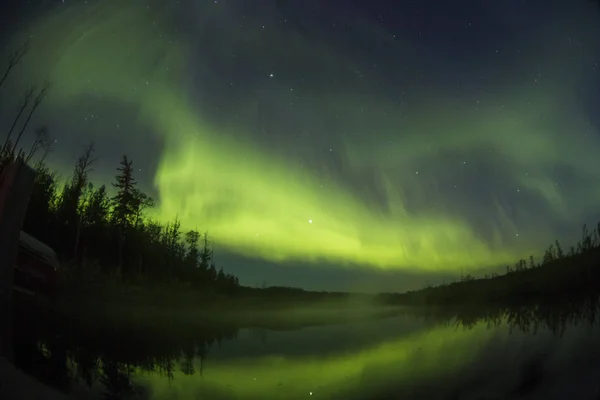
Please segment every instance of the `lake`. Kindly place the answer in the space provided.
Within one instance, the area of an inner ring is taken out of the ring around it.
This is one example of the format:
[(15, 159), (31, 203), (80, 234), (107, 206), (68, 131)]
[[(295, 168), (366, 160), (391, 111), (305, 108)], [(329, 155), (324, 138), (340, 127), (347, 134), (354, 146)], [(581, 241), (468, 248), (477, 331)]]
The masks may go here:
[(586, 304), (467, 310), (398, 309), (397, 313), (383, 317), (305, 327), (296, 324), (291, 328), (238, 328), (231, 324), (204, 326), (198, 321), (191, 323), (180, 318), (162, 319), (156, 324), (131, 322), (111, 325), (69, 319), (33, 320), (31, 316), (17, 316), (15, 350), (16, 365), (42, 381), (77, 398), (121, 399), (373, 399), (600, 399), (600, 338), (596, 315), (599, 303), (595, 300)]

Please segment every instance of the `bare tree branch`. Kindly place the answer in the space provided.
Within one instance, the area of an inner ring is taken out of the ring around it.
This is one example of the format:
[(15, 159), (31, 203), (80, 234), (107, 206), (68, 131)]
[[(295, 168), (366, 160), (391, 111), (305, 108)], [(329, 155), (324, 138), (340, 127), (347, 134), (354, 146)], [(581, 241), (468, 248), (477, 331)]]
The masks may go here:
[(19, 64), (22, 59), (28, 52), (30, 48), (30, 42), (28, 38), (21, 46), (19, 46), (16, 50), (10, 54), (7, 66), (3, 76), (0, 80), (0, 87), (1, 87), (14, 67)]
[(47, 154), (47, 149), (51, 146), (51, 141), (49, 135), (47, 126), (44, 125), (36, 129), (35, 133), (35, 137), (34, 141), (26, 158), (24, 159), (27, 164), (37, 152), (41, 149), (46, 150), (44, 153), (45, 155)]
[(92, 140), (85, 149), (83, 154), (78, 160), (76, 164), (75, 173), (73, 179), (72, 186), (79, 186), (81, 191), (87, 184), (88, 174), (93, 171), (92, 164), (97, 160), (91, 157), (95, 150), (95, 144)]
[(14, 153), (16, 150), (19, 142), (34, 113), (44, 99), (47, 93), (51, 86), (50, 82), (47, 80), (39, 91), (37, 97), (35, 98), (34, 103), (27, 118), (20, 131), (17, 137), (15, 142), (11, 153), (15, 154)]
[(11, 136), (18, 121), (29, 104), (37, 87), (36, 85), (32, 85), (25, 93), (22, 100), (17, 114), (14, 119), (7, 136), (0, 152), (3, 154), (12, 148), (13, 145), (9, 146)]
[(41, 157), (36, 164), (35, 168), (33, 168), (37, 170), (40, 169), (43, 165), (48, 155), (52, 152), (53, 148), (53, 144), (56, 142), (51, 139), (50, 138), (48, 143), (44, 148), (44, 152), (43, 152)]

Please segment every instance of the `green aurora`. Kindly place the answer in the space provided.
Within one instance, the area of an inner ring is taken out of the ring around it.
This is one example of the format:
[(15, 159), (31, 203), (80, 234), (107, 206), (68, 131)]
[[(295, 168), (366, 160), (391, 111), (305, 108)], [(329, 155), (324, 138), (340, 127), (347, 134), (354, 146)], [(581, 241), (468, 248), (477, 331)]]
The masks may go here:
[[(556, 224), (573, 223), (579, 228), (600, 200), (600, 170), (596, 157), (600, 144), (595, 128), (574, 100), (589, 78), (585, 68), (594, 52), (574, 51), (571, 57), (555, 58), (550, 47), (537, 44), (541, 36), (552, 34), (542, 30), (521, 44), (529, 65), (551, 65), (540, 78), (534, 67), (522, 71), (503, 91), (491, 92), (471, 103), (453, 98), (448, 91), (428, 87), (408, 112), (400, 113), (398, 103), (379, 95), (364, 96), (360, 91), (320, 92), (317, 87), (305, 89), (301, 101), (310, 104), (322, 125), (343, 134), (338, 146), (331, 149), (343, 162), (347, 176), (366, 174), (371, 182), (360, 190), (364, 193), (376, 187), (378, 196), (360, 196), (331, 170), (317, 171), (284, 154), (269, 150), (252, 139), (251, 129), (233, 118), (218, 123), (190, 90), (191, 55), (199, 45), (179, 31), (169, 8), (152, 2), (109, 0), (60, 8), (38, 18), (14, 37), (15, 45), (31, 35), (32, 52), (11, 78), (12, 90), (22, 90), (25, 86), (49, 77), (53, 82), (52, 93), (43, 106), (48, 112), (67, 109), (87, 95), (137, 108), (136, 122), (159, 135), (164, 145), (154, 180), (159, 199), (153, 216), (166, 222), (178, 214), (184, 229), (207, 228), (219, 246), (233, 252), (273, 261), (325, 262), (384, 269), (414, 269), (446, 272), (509, 264), (538, 251), (557, 236)], [(461, 156), (477, 151), (488, 161), (501, 160), (502, 187), (474, 200), (468, 192), (449, 196), (446, 186), (461, 186)], [(270, 41), (306, 60), (308, 69), (317, 64), (324, 71), (358, 68), (326, 42), (311, 47), (295, 30), (281, 30)], [(213, 26), (225, 20), (222, 32), (227, 32), (242, 20), (240, 14), (221, 3), (210, 12), (199, 13), (193, 24)], [(220, 36), (216, 52), (243, 52), (253, 39), (232, 34)], [(457, 158), (458, 171), (433, 160), (440, 154)], [(506, 191), (535, 200), (511, 205), (504, 200)], [(555, 171), (567, 171), (571, 184), (557, 183)], [(252, 101), (239, 100), (238, 110), (254, 110)], [(594, 27), (578, 21), (583, 37)], [(60, 170), (69, 171), (70, 163), (55, 162)], [(102, 171), (99, 180), (108, 180), (114, 173)], [(394, 45), (405, 48), (413, 45), (407, 40)], [(373, 30), (369, 35), (379, 37), (388, 33)], [(377, 130), (377, 141), (365, 133)], [(367, 77), (365, 87), (377, 84)], [(560, 80), (566, 70), (571, 80)], [(550, 84), (536, 86), (538, 79)]]
[[(202, 378), (177, 372), (171, 382), (153, 374), (140, 377), (137, 382), (149, 388), (154, 399), (170, 398), (181, 399), (197, 397), (255, 399), (267, 397), (274, 399), (321, 398), (329, 398), (341, 395), (345, 398), (358, 398), (366, 393), (372, 395), (374, 390), (429, 379), (438, 379), (461, 369), (475, 361), (479, 355), (477, 350), (482, 348), (491, 340), (503, 341), (506, 336), (505, 330), (493, 332), (480, 323), (472, 330), (458, 330), (452, 326), (431, 328), (424, 331), (390, 340), (358, 351), (325, 356), (290, 357), (275, 355), (243, 359), (221, 360), (208, 360), (203, 370)], [(200, 362), (196, 361), (194, 368), (200, 370)]]

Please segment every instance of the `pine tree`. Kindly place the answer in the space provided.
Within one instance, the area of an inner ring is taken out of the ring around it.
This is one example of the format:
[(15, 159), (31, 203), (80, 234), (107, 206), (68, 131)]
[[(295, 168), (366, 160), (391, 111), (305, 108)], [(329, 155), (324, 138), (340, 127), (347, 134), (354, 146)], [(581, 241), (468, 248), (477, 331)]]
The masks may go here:
[(559, 241), (557, 240), (555, 241), (556, 249), (556, 258), (559, 259), (559, 260), (564, 258), (564, 253)]
[(118, 249), (117, 272), (118, 277), (122, 275), (124, 250), (127, 232), (130, 226), (131, 219), (135, 214), (138, 207), (138, 202), (136, 185), (137, 183), (133, 177), (133, 171), (132, 162), (128, 160), (125, 154), (118, 168), (119, 173), (116, 177), (116, 183), (112, 184), (117, 190), (116, 195), (111, 199), (113, 207), (112, 220), (113, 224), (118, 228)]
[(110, 205), (110, 200), (107, 194), (105, 185), (101, 185), (98, 189), (92, 190), (86, 203), (83, 212), (84, 225), (99, 226), (105, 225), (108, 220)]
[[(212, 262), (213, 256), (212, 251), (210, 248), (209, 240), (208, 236), (208, 232), (203, 233), (203, 246), (202, 250), (200, 254), (200, 265), (204, 270), (208, 269)], [(216, 275), (216, 270), (215, 272), (215, 277)]]
[(138, 189), (134, 187), (135, 209), (134, 216), (134, 227), (138, 228), (142, 214), (145, 209), (154, 207), (155, 204), (153, 198), (147, 195)]
[(65, 184), (60, 201), (58, 213), (61, 220), (67, 225), (73, 225), (77, 223), (78, 219), (78, 210), (83, 193), (85, 188), (88, 183), (88, 175), (91, 170), (91, 166), (94, 161), (92, 157), (94, 149), (94, 144), (90, 143), (83, 153), (78, 159), (75, 166), (72, 178), (70, 183)]
[(196, 230), (191, 230), (187, 232), (185, 238), (188, 245), (188, 250), (186, 258), (186, 261), (189, 267), (197, 268), (198, 264), (199, 258), (200, 253), (198, 247), (200, 237), (200, 233)]
[(114, 223), (121, 228), (125, 228), (129, 225), (131, 217), (136, 213), (138, 200), (136, 197), (136, 185), (137, 183), (133, 177), (133, 173), (132, 162), (128, 160), (125, 154), (117, 170), (119, 173), (116, 177), (116, 183), (112, 184), (117, 190), (116, 195), (112, 198), (113, 210), (112, 218)]
[(88, 183), (88, 175), (91, 170), (91, 166), (94, 161), (92, 158), (94, 147), (93, 141), (86, 148), (81, 156), (77, 160), (70, 183), (65, 184), (59, 203), (58, 215), (62, 228), (63, 243), (68, 245), (69, 251), (72, 251), (72, 259), (76, 259), (79, 246), (79, 239), (81, 224), (81, 210), (80, 208), (84, 191)]

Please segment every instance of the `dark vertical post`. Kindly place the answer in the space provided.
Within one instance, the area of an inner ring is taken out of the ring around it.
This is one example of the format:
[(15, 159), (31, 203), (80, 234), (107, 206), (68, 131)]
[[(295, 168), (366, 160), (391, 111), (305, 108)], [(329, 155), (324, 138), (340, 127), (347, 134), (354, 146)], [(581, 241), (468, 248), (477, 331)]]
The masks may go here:
[(14, 276), (14, 270), (18, 249), (20, 232), (34, 184), (35, 172), (20, 159), (5, 165), (0, 173), (0, 355), (12, 362), (13, 355), (12, 342), (12, 296)]

